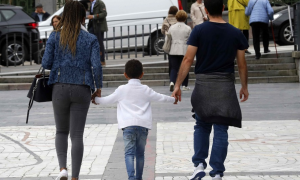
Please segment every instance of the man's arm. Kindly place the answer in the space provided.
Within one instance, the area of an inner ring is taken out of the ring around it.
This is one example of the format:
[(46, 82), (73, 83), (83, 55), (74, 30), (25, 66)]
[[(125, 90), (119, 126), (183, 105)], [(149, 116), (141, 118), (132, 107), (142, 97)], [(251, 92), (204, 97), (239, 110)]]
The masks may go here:
[(248, 89), (248, 75), (247, 64), (245, 58), (245, 51), (243, 50), (238, 50), (237, 53), (237, 61), (239, 73), (241, 83), (242, 87), (240, 91), (240, 99), (242, 99), (241, 102), (243, 102), (247, 101), (249, 96)]
[(105, 2), (100, 1), (100, 7), (99, 5), (100, 11), (100, 13), (99, 14), (95, 14), (94, 17), (94, 19), (102, 19), (106, 18), (107, 14), (106, 7), (104, 3)]
[(194, 59), (198, 49), (198, 47), (193, 46), (189, 45), (185, 56), (182, 62), (178, 75), (174, 90), (172, 96), (173, 97), (177, 98), (180, 102), (181, 100), (181, 93), (180, 86), (183, 82), (189, 72), (190, 69), (194, 61)]

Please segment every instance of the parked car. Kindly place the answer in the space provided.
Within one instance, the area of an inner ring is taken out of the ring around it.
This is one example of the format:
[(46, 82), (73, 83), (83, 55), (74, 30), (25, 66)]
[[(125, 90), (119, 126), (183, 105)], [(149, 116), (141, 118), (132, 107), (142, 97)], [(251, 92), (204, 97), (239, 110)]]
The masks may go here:
[[(109, 30), (105, 38), (106, 40), (105, 45), (108, 50), (117, 50), (122, 48), (124, 50), (135, 48), (144, 48), (150, 50), (151, 49), (152, 54), (156, 54), (158, 52), (163, 53), (162, 47), (164, 42), (164, 37), (161, 32), (161, 27), (163, 20), (163, 18), (167, 16), (170, 6), (175, 6), (179, 7), (180, 0), (133, 0), (129, 1), (119, 0), (103, 0), (106, 5), (106, 7), (108, 14), (107, 18)], [(62, 15), (64, 7), (62, 7), (50, 17), (45, 21), (39, 23), (40, 38), (43, 39), (47, 39), (47, 38), (53, 30), (51, 24), (51, 20), (54, 15)], [(86, 24), (89, 22), (86, 20)]]
[[(289, 10), (285, 9), (274, 14), (274, 19), (273, 24), (274, 34), (276, 42), (277, 43), (281, 45), (290, 45), (294, 44), (294, 39), (292, 35), (291, 27), (290, 27), (288, 11)], [(294, 19), (293, 8), (291, 8), (291, 14), (292, 24), (295, 24), (294, 23)], [(272, 32), (269, 34), (272, 35)], [(291, 25), (293, 26), (295, 25)], [(294, 30), (294, 27), (293, 28)]]
[(22, 10), (22, 7), (18, 7), (9, 5), (0, 5), (0, 52), (1, 56), (0, 57), (0, 61), (2, 65), (6, 65), (6, 61), (10, 65), (19, 65), (23, 63), (21, 61), (30, 60), (30, 55), (32, 60), (36, 63), (38, 63), (38, 54), (39, 56), (38, 50), (42, 49), (43, 45), (42, 41), (39, 41), (39, 32), (37, 28), (38, 24), (28, 15)]

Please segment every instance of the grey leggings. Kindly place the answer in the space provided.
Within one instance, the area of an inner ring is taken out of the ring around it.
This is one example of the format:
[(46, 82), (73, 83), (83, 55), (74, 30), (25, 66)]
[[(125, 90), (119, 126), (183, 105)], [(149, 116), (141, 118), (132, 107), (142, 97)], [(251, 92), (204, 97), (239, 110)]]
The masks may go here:
[(54, 85), (52, 95), (52, 100), (54, 112), (56, 127), (56, 135), (55, 144), (60, 168), (67, 168), (67, 160), (68, 138), (69, 132), (72, 144), (71, 154), (72, 158), (72, 177), (78, 178), (81, 166), (84, 148), (83, 141), (83, 137), (86, 120), (87, 115), (90, 104), (91, 98), (91, 92), (88, 86), (81, 85), (61, 84), (59, 83)]

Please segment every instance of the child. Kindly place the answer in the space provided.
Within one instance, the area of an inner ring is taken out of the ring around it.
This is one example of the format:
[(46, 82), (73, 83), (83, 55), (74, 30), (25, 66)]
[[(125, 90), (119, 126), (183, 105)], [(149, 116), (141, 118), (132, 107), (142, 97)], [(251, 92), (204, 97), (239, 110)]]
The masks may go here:
[[(131, 60), (126, 63), (124, 76), (129, 80), (128, 84), (119, 86), (114, 93), (106, 97), (102, 97), (100, 98), (96, 97), (95, 102), (98, 104), (105, 104), (118, 103), (117, 110), (117, 116), (119, 128), (123, 130), (123, 137), (125, 148), (125, 161), (129, 180), (142, 180), (143, 171), (144, 165), (144, 156), (146, 141), (148, 134), (148, 130), (152, 128), (152, 116), (151, 103), (152, 101), (169, 102), (176, 104), (178, 100), (172, 97), (157, 93), (146, 85), (142, 85), (140, 80), (144, 75), (143, 71), (143, 67), (140, 61), (136, 60)], [(135, 176), (134, 161), (134, 157), (136, 157), (136, 174)]]

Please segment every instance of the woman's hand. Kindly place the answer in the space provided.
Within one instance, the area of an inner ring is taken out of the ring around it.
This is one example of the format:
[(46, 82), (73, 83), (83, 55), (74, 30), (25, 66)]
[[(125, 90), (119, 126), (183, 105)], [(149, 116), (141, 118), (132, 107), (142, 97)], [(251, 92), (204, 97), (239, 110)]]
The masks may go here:
[(95, 101), (96, 96), (97, 97), (101, 97), (101, 89), (97, 89), (93, 94), (91, 98), (93, 104), (97, 105), (97, 103)]

